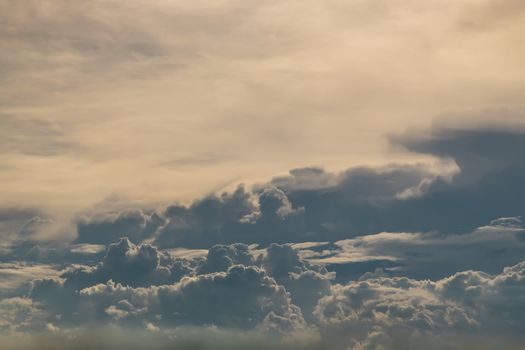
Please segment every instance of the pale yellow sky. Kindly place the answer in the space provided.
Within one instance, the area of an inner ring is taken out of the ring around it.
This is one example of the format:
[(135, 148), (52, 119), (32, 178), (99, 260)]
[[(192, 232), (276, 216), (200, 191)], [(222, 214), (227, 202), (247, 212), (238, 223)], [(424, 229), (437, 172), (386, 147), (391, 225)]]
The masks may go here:
[(190, 0), (0, 0), (0, 195), (3, 207), (20, 206), (70, 214), (105, 202), (160, 203), (175, 200), (186, 200), (242, 182), (264, 181), (291, 168), (314, 165), (337, 171), (353, 165), (417, 161), (424, 158), (388, 148), (387, 135), (428, 128), (436, 123), (522, 122), (525, 90), (525, 2), (520, 0), (275, 0)]

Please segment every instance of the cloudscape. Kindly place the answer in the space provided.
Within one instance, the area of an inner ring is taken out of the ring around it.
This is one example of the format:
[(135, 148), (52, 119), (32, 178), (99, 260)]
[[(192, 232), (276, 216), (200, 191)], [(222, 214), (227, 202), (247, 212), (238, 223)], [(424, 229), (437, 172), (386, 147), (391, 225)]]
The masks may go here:
[(525, 349), (525, 64), (525, 2), (518, 0), (193, 0), (0, 0), (0, 349), (200, 349), (367, 350), (446, 349)]

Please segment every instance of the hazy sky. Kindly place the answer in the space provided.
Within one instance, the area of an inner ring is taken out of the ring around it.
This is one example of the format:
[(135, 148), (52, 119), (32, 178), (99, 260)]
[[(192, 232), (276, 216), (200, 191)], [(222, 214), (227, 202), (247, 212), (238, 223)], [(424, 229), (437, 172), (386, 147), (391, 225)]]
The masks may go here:
[(525, 348), (525, 47), (525, 0), (0, 0), (0, 350), (35, 349), (189, 349), (364, 350), (449, 349), (512, 350)]
[(171, 200), (190, 200), (240, 182), (265, 181), (292, 168), (314, 165), (337, 171), (358, 164), (415, 161), (423, 158), (388, 146), (386, 135), (426, 128), (431, 124), (513, 120), (521, 118), (525, 85), (525, 48), (521, 44), (525, 27), (525, 3), (520, 0), (329, 0), (323, 1), (179, 0), (0, 0), (0, 195), (3, 207), (32, 207), (58, 213), (79, 211), (103, 201), (161, 203)]

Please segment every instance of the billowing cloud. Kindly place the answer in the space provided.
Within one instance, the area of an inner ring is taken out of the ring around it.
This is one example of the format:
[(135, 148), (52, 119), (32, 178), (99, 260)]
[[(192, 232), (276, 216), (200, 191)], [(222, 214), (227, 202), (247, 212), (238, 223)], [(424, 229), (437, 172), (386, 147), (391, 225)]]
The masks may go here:
[(166, 266), (160, 266), (161, 255), (155, 247), (147, 244), (136, 246), (126, 238), (122, 238), (117, 242), (109, 245), (105, 257), (101, 263), (93, 267), (84, 266), (71, 268), (61, 276), (66, 279), (66, 286), (71, 285), (73, 288), (78, 289), (100, 283), (104, 283), (110, 280), (132, 286), (145, 286), (171, 283), (173, 279), (170, 269)]
[[(391, 348), (396, 349), (409, 346), (421, 346), (427, 338), (429, 349), (449, 347), (458, 348), (469, 346), (490, 334), (496, 338), (488, 340), (489, 348), (496, 346), (496, 341), (506, 348), (505, 342), (512, 342), (515, 337), (515, 332), (525, 324), (522, 311), (523, 301), (519, 296), (525, 287), (524, 264), (520, 263), (511, 267), (507, 267), (496, 276), (472, 270), (458, 273), (436, 282), (415, 280), (404, 277), (399, 278), (375, 277), (342, 285), (334, 285), (332, 294), (322, 298), (316, 307), (316, 314), (329, 332), (352, 339), (353, 349), (374, 349)], [(460, 334), (465, 338), (458, 341)]]
[(525, 9), (522, 0), (467, 0), (191, 0), (0, 0), (0, 349), (91, 348), (160, 349), (309, 349), (313, 350), (506, 349), (524, 348), (525, 308), (525, 186), (524, 129), (525, 51), (518, 43), (523, 40)]
[[(249, 329), (259, 328), (272, 332), (290, 332), (308, 329), (300, 308), (292, 303), (290, 295), (283, 285), (277, 283), (270, 272), (256, 265), (246, 246), (239, 245), (218, 247), (211, 249), (207, 259), (201, 262), (199, 267), (193, 270), (189, 268), (186, 274), (178, 281), (171, 278), (170, 267), (158, 266), (157, 249), (149, 245), (135, 246), (125, 238), (110, 246), (102, 265), (73, 269), (62, 274), (60, 279), (44, 279), (35, 281), (30, 295), (49, 315), (54, 324), (61, 327), (94, 322), (115, 322), (144, 327), (146, 323), (164, 327), (187, 326), (216, 326)], [(223, 265), (226, 259), (230, 262), (229, 266)], [(237, 260), (234, 265), (230, 257)]]
[(425, 232), (436, 231), (442, 234), (462, 234), (470, 232), (495, 219), (505, 217), (518, 217), (525, 213), (521, 198), (525, 195), (521, 182), (525, 167), (518, 151), (525, 143), (525, 135), (519, 130), (509, 131), (493, 129), (474, 130), (442, 129), (425, 136), (396, 140), (413, 151), (429, 153), (449, 164), (448, 170), (434, 169), (424, 165), (393, 165), (375, 168), (367, 167), (351, 168), (339, 174), (328, 173), (321, 169), (311, 168), (292, 170), (289, 176), (276, 177), (270, 183), (257, 185), (250, 192), (242, 185), (233, 192), (208, 196), (189, 205), (176, 204), (161, 208), (150, 214), (135, 210), (81, 220), (77, 226), (78, 242), (95, 243), (108, 243), (122, 236), (129, 236), (134, 243), (149, 240), (161, 247), (191, 247), (208, 248), (215, 244), (252, 243), (262, 244), (317, 241), (335, 241), (357, 236), (381, 232)]
[(129, 210), (117, 213), (103, 213), (90, 218), (82, 218), (78, 220), (77, 227), (78, 236), (77, 242), (81, 243), (85, 242), (94, 243), (107, 244), (115, 241), (121, 237), (125, 236), (136, 243), (148, 238), (164, 221), (155, 212), (149, 215), (140, 210)]
[[(519, 344), (520, 332), (524, 325), (523, 311), (525, 300), (521, 296), (525, 290), (525, 262), (510, 266), (494, 274), (473, 270), (458, 272), (435, 281), (385, 275), (380, 273), (366, 274), (359, 279), (340, 284), (334, 282), (334, 273), (328, 273), (323, 266), (310, 263), (289, 245), (273, 245), (263, 250), (254, 250), (245, 245), (215, 246), (206, 259), (189, 262), (187, 273), (179, 280), (160, 284), (156, 281), (143, 279), (140, 286), (130, 282), (126, 264), (139, 264), (152, 270), (156, 248), (147, 245), (135, 246), (125, 238), (110, 246), (103, 265), (117, 267), (106, 282), (97, 281), (86, 274), (63, 273), (60, 278), (35, 280), (29, 296), (6, 298), (0, 304), (3, 313), (2, 326), (7, 334), (26, 331), (59, 332), (102, 324), (140, 331), (169, 333), (185, 327), (217, 327), (221, 329), (236, 329), (242, 332), (253, 332), (292, 342), (294, 348), (302, 348), (303, 343), (294, 343), (295, 336), (309, 339), (312, 348), (346, 349), (364, 349), (401, 348), (405, 346), (421, 346), (427, 338), (429, 348), (471, 346), (491, 335), (487, 344)], [(84, 279), (84, 285), (78, 284), (78, 279)]]

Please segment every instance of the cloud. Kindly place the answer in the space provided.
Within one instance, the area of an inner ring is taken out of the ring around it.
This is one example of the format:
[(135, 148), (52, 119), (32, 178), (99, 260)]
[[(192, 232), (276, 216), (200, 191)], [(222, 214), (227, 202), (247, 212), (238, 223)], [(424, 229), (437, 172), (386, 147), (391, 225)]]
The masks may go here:
[(301, 255), (309, 261), (326, 265), (328, 270), (337, 272), (338, 281), (347, 281), (351, 279), (357, 279), (366, 272), (373, 272), (377, 269), (388, 275), (394, 276), (398, 275), (421, 279), (431, 279), (436, 280), (462, 270), (477, 269), (490, 273), (496, 273), (505, 267), (517, 263), (523, 259), (522, 251), (525, 248), (523, 238), (524, 229), (519, 218), (504, 218), (494, 220), (488, 225), (483, 226), (469, 233), (460, 235), (451, 234), (445, 235), (434, 233), (412, 233), (386, 232), (337, 241), (332, 244), (322, 244), (316, 247), (307, 247), (301, 250)]
[[(437, 0), (415, 1), (383, 0), (270, 1), (230, 0), (163, 1), (0, 0), (0, 279), (0, 348), (58, 347), (205, 348), (433, 349), (523, 346), (525, 216), (523, 100), (525, 51), (521, 45), (525, 8), (518, 0)], [(443, 123), (426, 132), (420, 130), (437, 116)], [(461, 126), (446, 128), (448, 118)]]
[(45, 348), (58, 348), (68, 350), (78, 349), (85, 350), (93, 348), (107, 350), (122, 347), (128, 349), (137, 350), (146, 348), (160, 350), (174, 348), (184, 350), (201, 349), (205, 350), (209, 349), (230, 350), (254, 349), (261, 350), (270, 348), (280, 350), (290, 350), (294, 349), (315, 350), (320, 349), (317, 339), (306, 336), (302, 339), (282, 340), (256, 332), (221, 329), (210, 327), (183, 327), (173, 330), (169, 333), (134, 330), (132, 331), (114, 326), (106, 329), (95, 328), (65, 335), (59, 332), (49, 335), (35, 335), (19, 334), (15, 336), (0, 335), (0, 349), (19, 350), (35, 350)]
[(213, 195), (196, 201), (189, 206), (179, 205), (168, 206), (165, 211), (166, 223), (155, 232), (155, 243), (163, 247), (176, 247), (180, 246), (191, 247), (209, 247), (214, 244), (223, 243), (245, 242), (246, 239), (235, 239), (240, 237), (239, 227), (243, 218), (256, 210), (250, 195), (243, 186), (239, 186), (232, 194), (224, 193), (220, 196)]
[(427, 153), (439, 158), (446, 171), (421, 164), (352, 168), (337, 174), (317, 168), (297, 169), (249, 189), (242, 185), (229, 194), (209, 195), (188, 204), (174, 204), (154, 209), (100, 210), (77, 217), (77, 239), (59, 243), (48, 238), (55, 221), (33, 212), (5, 211), (3, 222), (2, 273), (5, 277), (1, 324), (5, 333), (32, 331), (61, 333), (98, 324), (163, 333), (181, 327), (219, 327), (292, 338), (300, 334), (318, 340), (323, 348), (369, 349), (419, 347), (428, 339), (429, 349), (473, 344), (490, 335), (506, 344), (520, 343), (519, 329), (523, 328), (524, 235), (521, 179), (525, 168), (519, 151), (525, 143), (522, 131), (488, 128), (469, 130), (444, 128), (425, 134), (406, 136), (393, 140), (412, 151)]
[(436, 175), (424, 168), (397, 166), (386, 169), (350, 169), (340, 176), (337, 185), (319, 189), (298, 189), (295, 184), (297, 175), (291, 175), (288, 182), (292, 184), (289, 190), (281, 177), (279, 181), (293, 207), (305, 207), (306, 232), (314, 232), (324, 240), (338, 237), (387, 231), (419, 232), (436, 230), (445, 233), (465, 233), (499, 217), (522, 215), (525, 211), (521, 201), (523, 188), (521, 181), (525, 167), (519, 153), (525, 143), (525, 137), (519, 127), (511, 131), (486, 128), (480, 130), (442, 129), (434, 131), (429, 135), (395, 138), (412, 151), (428, 153), (445, 159), (451, 159), (457, 163), (460, 171), (452, 177)]
[[(399, 348), (424, 344), (427, 338), (429, 349), (469, 347), (491, 336), (486, 344), (519, 344), (520, 332), (525, 323), (523, 316), (525, 279), (525, 262), (520, 262), (494, 274), (473, 270), (454, 273), (436, 281), (375, 273), (342, 284), (334, 283), (334, 275), (321, 266), (310, 263), (289, 245), (272, 245), (265, 250), (253, 251), (244, 245), (215, 246), (204, 261), (197, 260), (190, 264), (180, 280), (158, 285), (152, 280), (139, 286), (110, 281), (99, 283), (86, 277), (84, 286), (70, 282), (71, 274), (65, 273), (60, 278), (35, 280), (28, 298), (5, 299), (3, 324), (8, 333), (26, 329), (62, 332), (68, 329), (85, 329), (95, 324), (121, 327), (140, 331), (175, 332), (186, 327), (215, 327), (269, 335), (277, 339), (292, 339), (296, 336), (311, 340), (313, 347), (336, 349), (364, 349)], [(153, 247), (145, 245), (138, 247), (124, 239), (109, 248), (105, 264), (116, 267), (111, 278), (127, 279), (127, 266), (122, 267), (124, 257), (129, 256), (129, 263), (152, 267)], [(514, 225), (516, 220), (507, 219), (494, 222)]]
[[(330, 293), (330, 284), (334, 276), (320, 266), (310, 264), (298, 255), (298, 251), (287, 245), (272, 245), (260, 253), (243, 244), (215, 246), (210, 249), (206, 258), (173, 258), (154, 247), (146, 244), (138, 246), (124, 238), (110, 245), (102, 262), (91, 266), (72, 266), (53, 278), (35, 279), (29, 294), (30, 300), (38, 305), (38, 313), (44, 315), (46, 320), (59, 329), (88, 325), (94, 322), (106, 322), (141, 328), (148, 324), (163, 329), (184, 326), (211, 326), (241, 328), (286, 335), (312, 331), (303, 317), (302, 308), (309, 323), (313, 321), (313, 307), (321, 297)], [(45, 327), (40, 323), (34, 325), (35, 329)]]
[(209, 250), (205, 262), (199, 267), (198, 272), (199, 274), (203, 274), (222, 271), (226, 271), (231, 267), (235, 265), (241, 265), (250, 266), (255, 264), (254, 258), (247, 245), (239, 243), (231, 245), (214, 245)]
[(75, 289), (79, 290), (85, 287), (100, 283), (105, 283), (109, 280), (131, 286), (146, 286), (162, 284), (168, 284), (174, 281), (171, 271), (167, 266), (160, 266), (161, 254), (154, 246), (146, 244), (137, 246), (131, 242), (126, 238), (122, 238), (117, 242), (109, 245), (105, 257), (101, 263), (92, 267), (85, 267), (71, 268), (61, 276), (66, 279), (66, 286), (71, 286)]
[(86, 2), (76, 0), (4, 1), (0, 3), (2, 29), (0, 33), (1, 113), (0, 155), (2, 162), (2, 197), (13, 206), (32, 204), (54, 213), (70, 210), (73, 214), (116, 194), (130, 196), (143, 203), (164, 203), (172, 198), (191, 200), (238, 178), (252, 182), (304, 165), (323, 165), (339, 171), (343, 165), (382, 162), (399, 157), (418, 161), (422, 157), (389, 152), (384, 142), (384, 134), (426, 125), (444, 112), (495, 109), (517, 110), (516, 115), (462, 115), (456, 119), (471, 121), (493, 119), (522, 121), (523, 50), (515, 44), (521, 38), (524, 9), (516, 2), (429, 0), (424, 2), (341, 0), (264, 2), (231, 0), (218, 2), (205, 0), (189, 3), (139, 0), (135, 7), (122, 0)]
[(31, 299), (16, 297), (11, 298), (7, 298), (0, 300), (0, 332), (4, 333), (6, 332), (10, 333), (12, 332), (23, 331), (32, 327), (43, 320), (39, 319), (40, 311), (35, 303)]
[[(343, 335), (354, 340), (354, 349), (372, 349), (391, 348), (396, 349), (409, 346), (421, 346), (426, 338), (430, 348), (441, 348), (449, 346), (460, 348), (477, 338), (479, 342), (487, 336), (495, 336), (487, 343), (491, 349), (499, 340), (502, 347), (516, 337), (516, 330), (523, 327), (525, 321), (522, 310), (524, 303), (520, 296), (525, 287), (524, 264), (520, 263), (511, 267), (506, 267), (500, 274), (492, 275), (472, 270), (458, 273), (437, 282), (415, 280), (404, 277), (397, 278), (379, 277), (334, 286), (331, 295), (323, 297), (316, 307), (315, 313), (329, 333), (335, 336)], [(464, 340), (458, 340), (462, 335)]]
[[(267, 318), (270, 313), (283, 317), (296, 327), (303, 327), (304, 323), (299, 309), (291, 304), (284, 288), (279, 286), (261, 270), (254, 267), (245, 267), (241, 265), (231, 267), (226, 273), (219, 273), (208, 275), (201, 275), (194, 278), (183, 279), (179, 284), (168, 287), (152, 287), (146, 292), (146, 297), (154, 299), (148, 301), (148, 313), (162, 316), (161, 323), (174, 324), (213, 325), (249, 329), (273, 320)], [(104, 287), (95, 286), (81, 291), (81, 296), (88, 298), (97, 298), (101, 294), (109, 293), (111, 298), (128, 298), (128, 293), (132, 301), (134, 297), (140, 297), (142, 291), (123, 290), (117, 286), (108, 285)], [(136, 306), (144, 308), (144, 303)]]
[(102, 213), (89, 218), (82, 218), (78, 220), (77, 227), (77, 232), (78, 236), (76, 241), (80, 243), (86, 243), (107, 244), (115, 241), (121, 237), (126, 236), (133, 242), (137, 243), (151, 236), (156, 229), (164, 223), (164, 219), (154, 212), (149, 215), (140, 210), (135, 210), (129, 210), (116, 213)]
[(0, 210), (0, 236), (2, 239), (1, 244), (0, 242), (2, 248), (9, 243), (14, 239), (16, 239), (18, 234), (25, 223), (29, 222), (32, 218), (38, 217), (38, 213), (36, 210), (27, 208), (4, 208)]
[(214, 245), (237, 243), (268, 245), (276, 243), (323, 241), (335, 241), (382, 232), (437, 232), (444, 235), (467, 234), (497, 218), (518, 217), (525, 213), (521, 199), (524, 194), (521, 180), (525, 167), (519, 153), (525, 137), (520, 129), (509, 130), (489, 128), (468, 130), (443, 128), (427, 134), (400, 137), (395, 140), (412, 151), (428, 153), (440, 158), (443, 166), (448, 163), (447, 170), (422, 165), (410, 165), (394, 164), (382, 167), (357, 167), (335, 174), (316, 168), (296, 169), (291, 171), (289, 176), (281, 176), (248, 190), (242, 184), (234, 192), (207, 196), (188, 205), (175, 204), (147, 213), (138, 209), (96, 215), (80, 219), (77, 225), (78, 237), (76, 242), (106, 244), (124, 236), (129, 236), (134, 243), (149, 241), (162, 248), (209, 248)]
[(521, 199), (523, 195), (521, 181), (525, 167), (518, 151), (525, 142), (525, 136), (518, 130), (510, 131), (490, 129), (477, 130), (441, 129), (426, 135), (396, 140), (413, 151), (429, 153), (447, 162), (456, 162), (458, 170), (444, 173), (423, 165), (394, 165), (376, 168), (367, 167), (351, 168), (341, 174), (332, 174), (319, 169), (293, 170), (290, 175), (276, 178), (269, 184), (262, 184), (249, 191), (241, 186), (232, 193), (206, 197), (187, 206), (173, 205), (149, 215), (136, 210), (78, 223), (79, 241), (94, 243), (107, 242), (129, 232), (134, 243), (150, 238), (161, 247), (191, 247), (208, 248), (214, 244), (255, 243), (266, 245), (275, 242), (335, 241), (355, 236), (385, 231), (418, 232), (438, 231), (444, 234), (458, 234), (470, 232), (494, 219), (508, 216), (517, 217), (525, 213)]
[(41, 278), (50, 278), (58, 276), (60, 272), (55, 266), (46, 264), (34, 264), (23, 262), (12, 262), (8, 263), (0, 263), (0, 296), (1, 298), (18, 296), (27, 294), (30, 282), (33, 280)]

